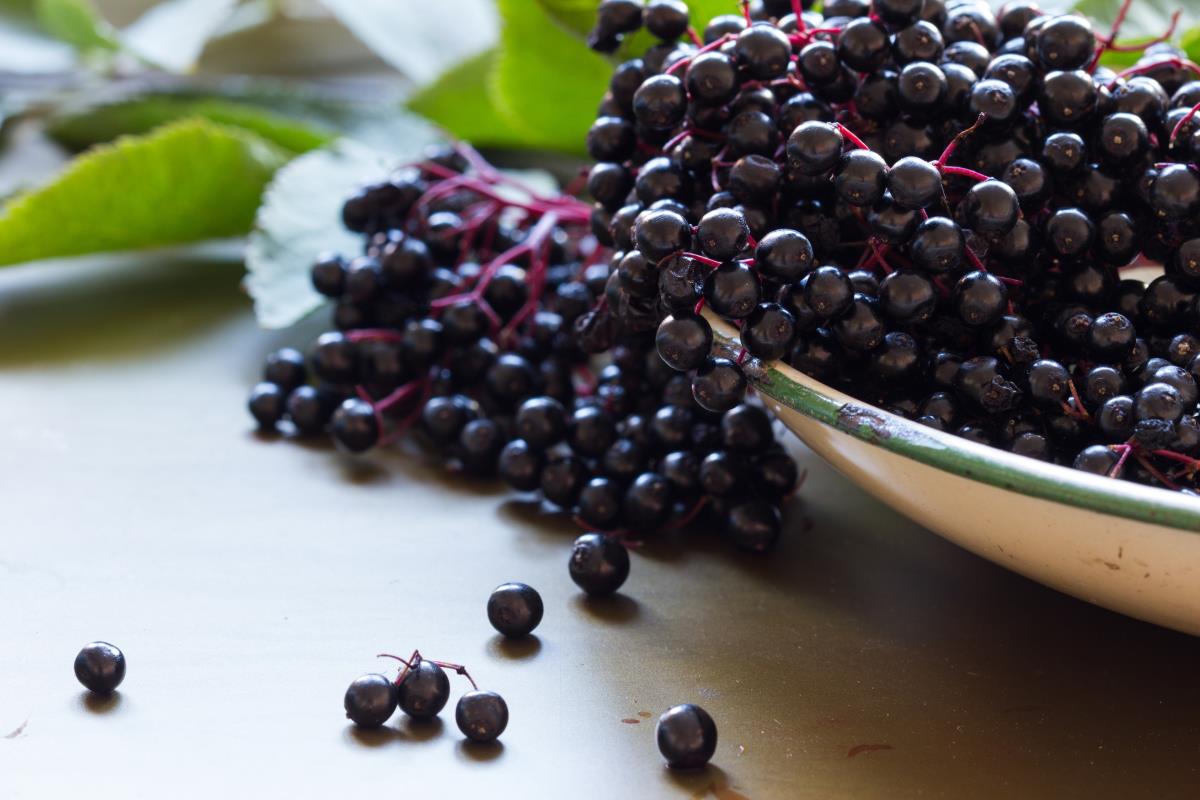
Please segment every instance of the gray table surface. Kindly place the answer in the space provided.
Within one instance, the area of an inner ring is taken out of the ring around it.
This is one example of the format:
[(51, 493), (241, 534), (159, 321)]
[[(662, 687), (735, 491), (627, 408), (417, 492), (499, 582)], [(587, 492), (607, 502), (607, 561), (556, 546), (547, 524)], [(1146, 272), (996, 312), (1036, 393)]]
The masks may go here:
[[(1200, 741), (1199, 641), (1110, 614), (1033, 584), (955, 548), (876, 504), (796, 445), (810, 479), (789, 509), (781, 547), (767, 559), (737, 555), (703, 529), (637, 554), (624, 592), (611, 602), (586, 603), (566, 576), (565, 561), (574, 526), (490, 484), (452, 480), (437, 466), (398, 452), (351, 459), (324, 447), (256, 436), (242, 404), (265, 351), (285, 343), (304, 344), (315, 328), (271, 335), (257, 330), (239, 288), (240, 267), (213, 259), (119, 258), (0, 272), (0, 620), (0, 797), (344, 797), (410, 790), (450, 797), (1035, 797), (1195, 797)], [(382, 735), (358, 735), (341, 715), (341, 694), (356, 675), (385, 667), (373, 654), (417, 648), (436, 658), (465, 662), (480, 682), (507, 697), (513, 718), (499, 748), (465, 747), (450, 716), (430, 727), (395, 721)], [(710, 770), (682, 776), (664, 770), (653, 740), (653, 717), (684, 700), (704, 704), (720, 725), (720, 745)], [(491, 587), (520, 579), (540, 589), (548, 610), (533, 644), (506, 646), (487, 625), (483, 606)], [(129, 677), (112, 703), (91, 703), (70, 672), (76, 649), (97, 637), (119, 644), (129, 656)]]

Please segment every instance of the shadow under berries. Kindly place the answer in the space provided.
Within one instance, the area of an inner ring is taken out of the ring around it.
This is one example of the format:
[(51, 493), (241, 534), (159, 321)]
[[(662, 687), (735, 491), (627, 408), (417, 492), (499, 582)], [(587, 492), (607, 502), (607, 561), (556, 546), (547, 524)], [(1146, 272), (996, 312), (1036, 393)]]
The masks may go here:
[(542, 641), (538, 636), (531, 634), (515, 638), (498, 635), (492, 637), (488, 643), (487, 648), (488, 654), (502, 659), (515, 660), (521, 660), (530, 659), (537, 656), (542, 649)]
[(94, 359), (108, 361), (139, 357), (175, 346), (218, 325), (244, 310), (246, 303), (238, 288), (244, 269), (239, 263), (158, 255), (151, 258), (130, 256), (66, 265), (56, 269), (12, 270), (0, 283), (0, 334), (6, 341), (21, 341), (21, 346), (0, 349), (0, 366), (7, 367)]

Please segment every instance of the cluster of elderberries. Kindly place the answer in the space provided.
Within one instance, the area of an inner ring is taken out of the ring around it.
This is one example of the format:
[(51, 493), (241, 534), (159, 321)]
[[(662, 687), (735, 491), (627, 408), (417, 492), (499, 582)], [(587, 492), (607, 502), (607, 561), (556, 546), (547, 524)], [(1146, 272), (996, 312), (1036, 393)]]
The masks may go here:
[(767, 550), (780, 532), (780, 501), (797, 485), (796, 465), (776, 442), (766, 411), (748, 404), (713, 412), (696, 403), (688, 379), (677, 376), (655, 353), (654, 330), (616, 325), (598, 304), (619, 278), (609, 265), (611, 254), (588, 231), (589, 206), (566, 196), (542, 197), (518, 187), (464, 145), (442, 151), (349, 199), (342, 212), (347, 228), (365, 235), (365, 254), (354, 258), (324, 257), (312, 269), (313, 286), (334, 300), (334, 330), (319, 336), (308, 357), (290, 347), (271, 354), (250, 399), (251, 414), (267, 429), (286, 421), (301, 435), (329, 431), (342, 449), (360, 453), (412, 432), (418, 441), (468, 474), (498, 475), (519, 491), (535, 492), (591, 529), (636, 538), (684, 523), (706, 508), (724, 524), (736, 544), (754, 551)]
[(455, 710), (455, 720), (461, 732), (473, 742), (488, 743), (495, 741), (507, 727), (509, 712), (505, 700), (497, 692), (481, 690), (464, 666), (426, 658), (415, 649), (408, 659), (387, 653), (379, 656), (398, 660), (403, 666), (394, 681), (383, 674), (372, 673), (361, 676), (351, 683), (344, 696), (345, 715), (360, 728), (371, 729), (384, 725), (398, 707), (408, 716), (417, 720), (430, 720), (437, 716), (449, 701), (451, 684), (445, 670), (449, 669), (466, 678), (472, 689), (460, 697)]
[[(717, 412), (737, 405), (746, 388), (743, 359), (780, 360), (845, 391), (927, 425), (1029, 456), (1170, 488), (1193, 488), (1200, 463), (1197, 380), (1200, 372), (1200, 133), (1200, 68), (1169, 43), (1178, 15), (1161, 38), (1133, 46), (1116, 43), (1129, 0), (1106, 35), (1080, 15), (1046, 15), (1030, 2), (1015, 0), (996, 14), (980, 0), (829, 0), (818, 14), (797, 0), (744, 3), (743, 14), (718, 16), (698, 33), (679, 0), (603, 0), (590, 42), (608, 53), (642, 26), (660, 42), (617, 66), (588, 137), (593, 232), (618, 253), (600, 312), (625, 330), (654, 330), (665, 363), (690, 376), (700, 405)], [(739, 327), (745, 354), (731, 359), (711, 352), (712, 331), (704, 309)], [(1105, 51), (1138, 52), (1136, 64), (1118, 73), (1099, 64)], [(1147, 284), (1122, 272), (1150, 261), (1165, 269)]]

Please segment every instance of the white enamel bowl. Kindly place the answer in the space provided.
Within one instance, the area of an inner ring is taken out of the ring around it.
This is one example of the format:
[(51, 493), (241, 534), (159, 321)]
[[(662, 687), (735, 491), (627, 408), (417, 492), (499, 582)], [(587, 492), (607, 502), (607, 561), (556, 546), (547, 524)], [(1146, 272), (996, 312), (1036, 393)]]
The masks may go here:
[[(1200, 498), (1088, 474), (981, 445), (927, 427), (860, 402), (785, 365), (750, 363), (746, 372), (767, 407), (808, 446), (855, 483), (901, 513), (955, 543), (1002, 566), (1081, 599), (1134, 617), (1200, 636)], [(719, 347), (737, 348), (737, 330), (710, 315)]]

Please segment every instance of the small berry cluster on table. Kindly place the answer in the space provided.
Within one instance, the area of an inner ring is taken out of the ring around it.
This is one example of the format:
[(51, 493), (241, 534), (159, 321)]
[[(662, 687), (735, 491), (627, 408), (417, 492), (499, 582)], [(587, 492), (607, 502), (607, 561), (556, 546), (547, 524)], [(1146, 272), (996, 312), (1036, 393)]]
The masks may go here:
[[(1010, 2), (997, 13), (980, 0), (828, 0), (819, 14), (797, 0), (756, 0), (696, 31), (679, 0), (603, 0), (590, 43), (601, 52), (616, 52), (642, 26), (660, 42), (617, 66), (588, 137), (593, 231), (618, 252), (623, 295), (608, 308), (626, 324), (657, 324), (658, 351), (672, 368), (696, 371), (697, 390), (720, 398), (741, 390), (737, 364), (710, 354), (711, 330), (702, 308), (738, 326), (749, 357), (780, 360), (836, 388), (928, 426), (1034, 458), (1151, 485), (1193, 492), (1200, 472), (1200, 392), (1200, 68), (1170, 43), (1178, 13), (1162, 37), (1133, 45), (1117, 42), (1129, 0), (1106, 33), (1080, 15), (1048, 15), (1026, 0)], [(1136, 63), (1118, 73), (1100, 64), (1106, 52), (1127, 52)], [(1125, 270), (1149, 264), (1164, 268), (1148, 285)]]

